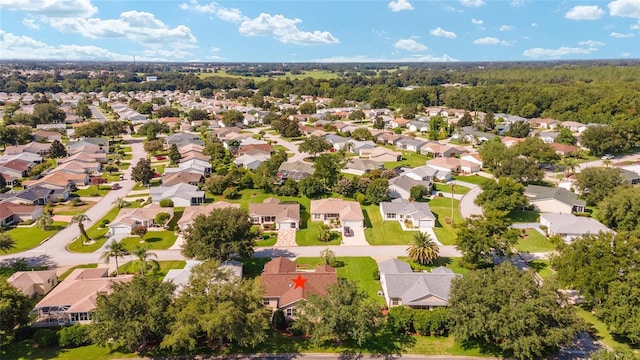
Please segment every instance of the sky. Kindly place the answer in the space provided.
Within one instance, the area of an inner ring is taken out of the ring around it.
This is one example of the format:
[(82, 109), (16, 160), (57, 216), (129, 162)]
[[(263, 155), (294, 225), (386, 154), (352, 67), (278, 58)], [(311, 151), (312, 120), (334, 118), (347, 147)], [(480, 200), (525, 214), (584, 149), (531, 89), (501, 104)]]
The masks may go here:
[(617, 59), (640, 59), (640, 0), (568, 1), (538, 0), (278, 0), (211, 1), (201, 0), (0, 0), (0, 59), (121, 61), (143, 61), (198, 62), (422, 62)]

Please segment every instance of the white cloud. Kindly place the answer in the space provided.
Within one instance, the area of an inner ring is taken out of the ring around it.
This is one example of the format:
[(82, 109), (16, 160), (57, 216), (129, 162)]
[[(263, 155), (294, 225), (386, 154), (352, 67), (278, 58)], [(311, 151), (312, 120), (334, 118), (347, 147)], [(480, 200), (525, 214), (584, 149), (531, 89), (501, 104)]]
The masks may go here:
[(32, 29), (36, 30), (39, 29), (39, 24), (36, 23), (35, 19), (31, 18), (23, 18), (22, 23), (22, 24), (31, 29)]
[(424, 44), (420, 43), (413, 39), (399, 39), (393, 46), (397, 49), (405, 50), (413, 52), (425, 51), (428, 49), (427, 48)]
[(640, 21), (638, 24), (634, 24), (630, 26), (630, 29), (633, 30), (640, 30)]
[(539, 25), (537, 23), (533, 22), (529, 25), (532, 27), (538, 27)]
[(446, 53), (441, 56), (421, 55), (399, 58), (372, 58), (364, 55), (352, 56), (338, 56), (313, 60), (311, 62), (328, 63), (352, 63), (375, 62), (446, 62), (456, 62), (458, 60), (447, 55)]
[(612, 32), (611, 34), (610, 32), (610, 36), (614, 38), (630, 38), (635, 36), (635, 34), (631, 33), (627, 33), (625, 34), (616, 32)]
[(605, 45), (605, 43), (600, 41), (588, 40), (584, 41), (581, 41), (577, 44), (581, 46), (586, 46), (591, 48), (595, 48), (600, 47)]
[(0, 0), (0, 6), (4, 10), (18, 10), (27, 12), (33, 15), (39, 15), (47, 17), (89, 17), (97, 13), (98, 8), (92, 5), (90, 0), (42, 0), (38, 1), (30, 0)]
[(239, 31), (241, 35), (248, 36), (267, 36), (271, 35), (282, 43), (302, 45), (334, 44), (341, 42), (329, 32), (325, 31), (319, 31), (307, 32), (299, 30), (296, 25), (303, 21), (297, 18), (291, 19), (287, 18), (282, 15), (273, 15), (262, 13), (254, 19), (244, 19), (239, 26)]
[(472, 18), (471, 21), (474, 25), (481, 25), (483, 24), (483, 20), (479, 19)]
[(628, 17), (640, 19), (640, 1), (636, 0), (615, 0), (608, 4), (609, 11), (611, 16), (615, 16)]
[(216, 16), (222, 20), (235, 23), (239, 23), (244, 20), (248, 18), (244, 16), (243, 16), (241, 11), (239, 9), (235, 8), (219, 8), (216, 12)]
[(507, 46), (511, 44), (505, 40), (501, 40), (497, 38), (493, 37), (483, 37), (485, 38), (480, 38), (476, 39), (473, 43), (479, 45), (500, 45)]
[(0, 46), (3, 50), (0, 54), (0, 58), (7, 59), (49, 59), (72, 60), (98, 60), (121, 61), (132, 60), (131, 56), (111, 52), (105, 49), (94, 46), (66, 45), (52, 46), (45, 43), (26, 36), (20, 36), (0, 30)]
[(407, 11), (412, 10), (415, 8), (406, 0), (398, 0), (396, 1), (390, 1), (388, 4), (388, 8), (392, 10), (393, 12), (397, 12), (407, 10)]
[(506, 31), (511, 31), (515, 29), (515, 27), (513, 26), (507, 25), (503, 25), (499, 27), (499, 31), (503, 32)]
[(576, 6), (572, 8), (565, 14), (565, 18), (575, 20), (595, 20), (599, 19), (603, 14), (604, 16), (604, 11), (600, 7), (596, 5), (590, 6)]
[(526, 3), (530, 2), (530, 0), (510, 0), (512, 1), (510, 3), (512, 7), (521, 7), (525, 6)]
[(629, 52), (624, 52), (619, 55), (622, 57), (630, 57), (632, 54)]
[(589, 54), (596, 50), (591, 48), (590, 49), (580, 48), (565, 47), (561, 47), (557, 49), (534, 48), (523, 51), (523, 56), (527, 57), (536, 58), (558, 58), (563, 56), (581, 54)]
[(482, 6), (486, 4), (484, 0), (459, 0), (460, 3), (465, 6), (472, 7), (478, 7)]
[(213, 2), (206, 4), (200, 4), (195, 0), (190, 0), (189, 3), (182, 3), (178, 6), (183, 10), (194, 11), (202, 13), (215, 14), (219, 19), (230, 22), (239, 23), (248, 17), (243, 16), (241, 10), (234, 8), (226, 8), (218, 6), (217, 4)]
[(215, 13), (217, 6), (216, 4), (212, 2), (212, 3), (201, 5), (195, 0), (190, 0), (189, 3), (182, 3), (178, 6), (183, 10), (189, 10), (204, 13)]
[(445, 30), (439, 27), (435, 29), (432, 29), (430, 32), (431, 35), (436, 36), (443, 37), (451, 39), (455, 39), (458, 37), (457, 36), (454, 32), (448, 31)]

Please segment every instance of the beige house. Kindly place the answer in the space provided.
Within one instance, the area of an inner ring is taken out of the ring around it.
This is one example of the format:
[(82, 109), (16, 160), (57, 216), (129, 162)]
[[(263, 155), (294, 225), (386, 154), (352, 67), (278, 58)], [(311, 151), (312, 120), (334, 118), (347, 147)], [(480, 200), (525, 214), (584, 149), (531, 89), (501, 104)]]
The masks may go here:
[(584, 200), (580, 200), (576, 194), (563, 188), (557, 188), (534, 185), (528, 185), (525, 189), (524, 194), (528, 199), (531, 205), (535, 206), (538, 211), (543, 212), (565, 214), (570, 214), (574, 212), (584, 212), (586, 207), (586, 203)]
[(96, 307), (97, 298), (99, 294), (109, 294), (114, 283), (130, 282), (134, 275), (125, 275), (117, 277), (108, 277), (108, 268), (88, 268), (86, 269), (76, 269), (62, 282), (51, 291), (37, 304), (32, 312), (37, 313), (38, 317), (33, 326), (52, 326), (69, 325), (77, 323), (88, 324), (92, 318), (92, 313)]
[(43, 270), (41, 271), (20, 271), (15, 273), (8, 278), (7, 282), (18, 289), (25, 295), (33, 298), (39, 295), (44, 296), (58, 284), (56, 272), (55, 270)]
[(394, 151), (390, 149), (383, 147), (378, 147), (371, 149), (361, 149), (359, 155), (362, 158), (368, 158), (380, 162), (394, 162), (402, 160), (402, 153)]
[(168, 213), (172, 218), (174, 214), (174, 209), (170, 207), (163, 208), (156, 204), (152, 204), (144, 208), (125, 208), (121, 209), (117, 217), (109, 225), (111, 235), (129, 235), (134, 228), (138, 226), (143, 226), (148, 228), (156, 226), (155, 218), (158, 213)]
[(363, 229), (364, 227), (364, 216), (359, 203), (355, 201), (348, 201), (336, 198), (326, 198), (328, 199), (312, 200), (310, 204), (311, 221), (324, 221), (339, 220), (342, 227), (347, 227)]
[(274, 224), (276, 229), (300, 229), (300, 203), (284, 202), (276, 198), (271, 197), (266, 199), (265, 199), (263, 203), (250, 203), (248, 211), (251, 223), (263, 225), (262, 226)]
[(201, 215), (206, 216), (210, 214), (213, 210), (217, 209), (221, 209), (229, 207), (234, 208), (240, 208), (240, 204), (234, 204), (223, 201), (217, 201), (219, 202), (212, 203), (205, 206), (186, 206), (184, 209), (183, 215), (177, 223), (178, 226), (181, 231), (185, 231), (193, 222), (195, 218)]

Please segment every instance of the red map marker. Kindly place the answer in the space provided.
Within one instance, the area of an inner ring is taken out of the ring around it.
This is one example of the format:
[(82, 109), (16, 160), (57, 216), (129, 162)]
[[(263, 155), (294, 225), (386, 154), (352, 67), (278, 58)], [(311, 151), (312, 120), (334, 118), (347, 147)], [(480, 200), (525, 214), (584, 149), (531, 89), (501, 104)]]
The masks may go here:
[(304, 289), (305, 285), (305, 282), (309, 280), (307, 279), (302, 278), (301, 273), (300, 275), (299, 273), (297, 278), (290, 279), (294, 282), (295, 286), (294, 289), (296, 289), (300, 287)]

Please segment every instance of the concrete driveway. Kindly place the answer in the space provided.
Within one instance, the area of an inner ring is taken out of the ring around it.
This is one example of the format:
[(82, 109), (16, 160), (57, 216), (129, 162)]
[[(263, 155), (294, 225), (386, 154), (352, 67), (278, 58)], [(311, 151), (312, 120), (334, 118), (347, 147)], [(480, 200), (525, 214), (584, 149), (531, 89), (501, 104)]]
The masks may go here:
[(366, 240), (365, 233), (363, 228), (355, 228), (351, 228), (353, 235), (351, 236), (345, 236), (343, 230), (342, 235), (342, 246), (370, 246)]

